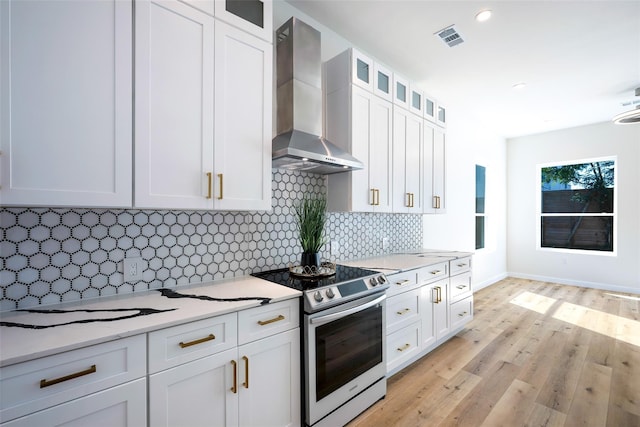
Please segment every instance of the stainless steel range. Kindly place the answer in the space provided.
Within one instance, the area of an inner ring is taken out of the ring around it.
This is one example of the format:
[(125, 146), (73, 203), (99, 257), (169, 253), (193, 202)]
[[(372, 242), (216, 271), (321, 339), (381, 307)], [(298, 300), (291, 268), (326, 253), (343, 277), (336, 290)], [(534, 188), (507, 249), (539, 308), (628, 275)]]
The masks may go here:
[(294, 275), (287, 269), (283, 269), (252, 274), (257, 277), (303, 291), (302, 304), (304, 313), (301, 320), (303, 336), (305, 422), (307, 426), (322, 427), (332, 427), (344, 425), (378, 400), (386, 396), (385, 333), (385, 291), (389, 284), (384, 274), (370, 270), (336, 264), (334, 274), (327, 277), (309, 278)]

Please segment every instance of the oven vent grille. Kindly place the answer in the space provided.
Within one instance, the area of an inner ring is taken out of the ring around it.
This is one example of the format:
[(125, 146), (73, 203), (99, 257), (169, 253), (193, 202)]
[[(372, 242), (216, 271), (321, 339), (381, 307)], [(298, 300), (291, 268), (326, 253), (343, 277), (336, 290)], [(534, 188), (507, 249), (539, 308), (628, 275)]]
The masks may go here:
[(448, 27), (435, 33), (442, 41), (450, 47), (453, 47), (460, 44), (464, 42), (464, 41), (459, 33), (452, 24), (451, 26)]

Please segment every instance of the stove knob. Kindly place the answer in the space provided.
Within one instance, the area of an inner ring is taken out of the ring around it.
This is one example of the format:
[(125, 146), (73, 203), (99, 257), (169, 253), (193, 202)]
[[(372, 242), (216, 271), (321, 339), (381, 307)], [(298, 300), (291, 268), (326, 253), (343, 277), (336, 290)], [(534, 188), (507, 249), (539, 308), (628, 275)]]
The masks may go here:
[(378, 278), (378, 282), (379, 284), (383, 284), (387, 281), (386, 280), (385, 276), (379, 276)]
[(370, 281), (371, 286), (377, 286), (378, 284), (378, 283), (375, 277), (371, 277), (373, 278), (370, 278), (369, 283)]
[(314, 298), (316, 302), (320, 302), (324, 299), (323, 298), (321, 294), (320, 291), (316, 291), (314, 294)]
[(335, 297), (335, 294), (331, 288), (330, 288), (326, 290), (326, 296), (330, 299), (331, 299)]

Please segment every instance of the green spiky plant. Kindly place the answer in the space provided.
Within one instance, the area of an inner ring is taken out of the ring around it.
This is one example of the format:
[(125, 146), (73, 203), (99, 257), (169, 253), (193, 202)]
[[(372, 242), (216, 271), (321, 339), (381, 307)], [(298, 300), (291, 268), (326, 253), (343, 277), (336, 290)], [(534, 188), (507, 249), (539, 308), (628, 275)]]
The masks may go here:
[(302, 248), (305, 253), (314, 254), (318, 253), (325, 242), (324, 229), (326, 218), (326, 207), (327, 203), (324, 197), (313, 198), (305, 196), (301, 202), (295, 206), (295, 210), (297, 218), (297, 226), (299, 233), (299, 238)]

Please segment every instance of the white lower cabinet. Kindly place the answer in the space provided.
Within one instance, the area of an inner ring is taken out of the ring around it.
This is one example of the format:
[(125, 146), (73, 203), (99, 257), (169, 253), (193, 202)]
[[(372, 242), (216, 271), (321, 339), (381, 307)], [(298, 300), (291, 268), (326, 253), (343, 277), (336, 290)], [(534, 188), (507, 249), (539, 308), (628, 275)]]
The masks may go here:
[[(168, 351), (150, 352), (149, 400), (150, 426), (297, 426), (301, 423), (300, 378), (300, 338), (298, 301), (294, 299), (162, 330), (149, 334), (149, 347), (159, 349), (166, 347)], [(163, 369), (167, 366), (174, 366), (154, 373), (154, 368)], [(174, 353), (184, 351), (182, 357)]]
[(0, 368), (0, 421), (3, 426), (103, 426), (138, 426), (146, 424), (146, 345), (145, 335), (138, 335), (7, 366)]
[(58, 405), (2, 424), (3, 427), (30, 427), (39, 426), (74, 427), (86, 426), (99, 427), (132, 427), (145, 426), (147, 422), (146, 399), (146, 379), (142, 378), (129, 383), (118, 386)]
[[(471, 286), (471, 256), (399, 273), (388, 276), (390, 287), (387, 292), (388, 297), (386, 316), (387, 349), (386, 353), (387, 375), (392, 375), (420, 358), (450, 338), (473, 318), (473, 296)], [(455, 276), (450, 275), (451, 271), (456, 272)]]

